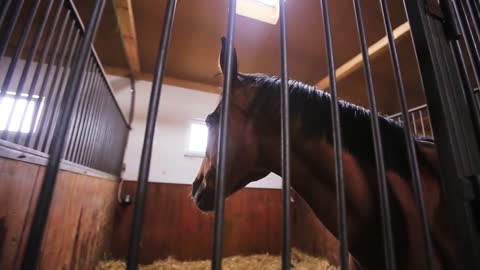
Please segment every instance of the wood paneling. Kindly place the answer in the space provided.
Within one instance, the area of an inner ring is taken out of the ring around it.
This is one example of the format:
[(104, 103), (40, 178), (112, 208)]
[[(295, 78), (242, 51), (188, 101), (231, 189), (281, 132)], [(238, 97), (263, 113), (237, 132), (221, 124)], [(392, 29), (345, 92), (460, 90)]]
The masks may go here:
[[(197, 209), (191, 198), (191, 185), (156, 183), (149, 183), (148, 188), (142, 239), (142, 248), (140, 258), (141, 263), (150, 263), (155, 260), (171, 256), (184, 260), (209, 259), (211, 255), (213, 230), (213, 214), (204, 213)], [(226, 205), (224, 229), (224, 255), (266, 253), (279, 254), (281, 247), (281, 199), (279, 190), (267, 189), (244, 189), (228, 199)], [(133, 205), (122, 207), (116, 214), (112, 250), (114, 257), (123, 258), (127, 255), (127, 247), (132, 219)], [(125, 182), (125, 192), (134, 195), (136, 186), (136, 182)]]
[[(108, 250), (110, 242), (115, 204), (117, 182), (69, 172), (61, 171), (58, 178), (41, 253), (39, 265), (39, 269), (93, 269), (97, 262)], [(0, 158), (0, 269), (18, 269), (22, 258), (36, 201), (44, 170), (42, 166)]]

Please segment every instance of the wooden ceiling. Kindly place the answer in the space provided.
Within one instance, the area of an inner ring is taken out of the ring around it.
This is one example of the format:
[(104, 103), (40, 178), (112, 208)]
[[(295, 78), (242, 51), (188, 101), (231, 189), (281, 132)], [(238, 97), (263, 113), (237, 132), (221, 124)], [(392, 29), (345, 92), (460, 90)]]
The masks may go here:
[[(199, 90), (218, 91), (218, 55), (220, 48), (220, 37), (225, 33), (228, 0), (183, 0), (178, 1), (165, 75), (172, 81), (202, 86)], [(316, 84), (327, 75), (326, 57), (323, 36), (320, 0), (288, 0), (287, 5), (288, 57), (289, 77), (311, 84)], [(260, 72), (275, 75), (280, 73), (279, 25), (271, 25), (237, 15), (235, 34), (235, 46), (237, 50), (240, 72)], [(132, 1), (132, 7), (137, 40), (140, 69), (137, 78), (148, 78), (153, 73), (162, 27), (166, 1), (152, 0)], [(339, 67), (357, 55), (360, 51), (353, 9), (352, 0), (330, 1), (330, 14), (336, 67)], [(96, 49), (107, 71), (116, 74), (128, 74), (129, 66), (126, 59), (112, 1), (108, 0), (95, 43)], [(371, 60), (380, 112), (393, 113), (398, 111), (398, 103), (388, 49)], [(408, 34), (397, 42), (402, 67), (402, 71), (411, 107), (425, 103), (411, 39)], [(383, 21), (378, 0), (362, 1), (362, 8), (368, 43), (372, 45), (385, 36)], [(366, 106), (367, 102), (363, 70), (361, 67), (338, 82), (338, 89), (342, 98)], [(402, 0), (390, 1), (390, 12), (394, 29), (406, 21)], [(86, 22), (93, 1), (75, 0), (78, 10)]]

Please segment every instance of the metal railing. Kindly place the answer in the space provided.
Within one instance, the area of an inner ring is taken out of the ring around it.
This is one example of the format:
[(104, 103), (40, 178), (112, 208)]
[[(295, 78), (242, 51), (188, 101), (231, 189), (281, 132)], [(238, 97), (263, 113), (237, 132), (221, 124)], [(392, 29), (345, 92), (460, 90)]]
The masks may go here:
[(73, 105), (66, 145), (62, 158), (71, 162), (119, 176), (129, 126), (119, 107), (95, 50), (90, 46), (87, 55), (86, 64), (80, 74), (80, 89), (68, 89), (68, 81), (73, 71), (73, 67), (78, 60), (80, 47), (84, 39), (84, 26), (71, 1), (55, 0), (46, 1), (4, 1), (0, 16), (1, 29), (0, 66), (2, 72), (0, 76), (0, 140), (48, 154), (51, 145), (57, 143), (53, 133), (60, 123), (60, 114), (65, 111), (67, 92), (76, 91), (78, 96)]

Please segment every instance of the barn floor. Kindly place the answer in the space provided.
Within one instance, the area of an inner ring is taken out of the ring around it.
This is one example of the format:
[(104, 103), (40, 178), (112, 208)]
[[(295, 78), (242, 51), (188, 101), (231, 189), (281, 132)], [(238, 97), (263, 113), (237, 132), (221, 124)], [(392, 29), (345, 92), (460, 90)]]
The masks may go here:
[[(228, 257), (223, 260), (223, 269), (228, 270), (255, 270), (259, 269), (266, 270), (277, 270), (281, 269), (280, 264), (280, 257), (264, 254), (263, 255), (237, 256)], [(150, 265), (142, 265), (139, 269), (144, 270), (210, 270), (210, 260), (196, 261), (190, 261), (186, 262), (178, 261), (172, 258), (158, 261)], [(292, 261), (293, 269), (298, 270), (337, 270), (338, 267), (331, 265), (327, 260), (307, 255), (293, 248), (292, 253)], [(125, 269), (125, 262), (111, 260), (109, 261), (102, 261), (97, 265), (96, 270), (121, 270)]]

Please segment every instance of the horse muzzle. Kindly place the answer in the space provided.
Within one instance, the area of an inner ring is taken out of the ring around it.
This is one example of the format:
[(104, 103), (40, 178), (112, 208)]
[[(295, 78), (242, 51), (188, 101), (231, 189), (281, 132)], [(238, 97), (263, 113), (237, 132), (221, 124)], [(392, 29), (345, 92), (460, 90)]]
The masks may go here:
[(192, 197), (195, 203), (200, 210), (205, 211), (213, 211), (214, 209), (214, 196), (215, 198), (214, 190), (211, 188), (207, 187), (206, 180), (202, 178), (197, 178), (194, 182), (192, 186)]

